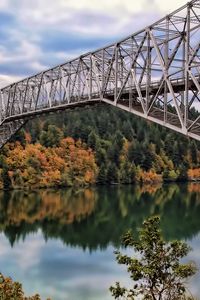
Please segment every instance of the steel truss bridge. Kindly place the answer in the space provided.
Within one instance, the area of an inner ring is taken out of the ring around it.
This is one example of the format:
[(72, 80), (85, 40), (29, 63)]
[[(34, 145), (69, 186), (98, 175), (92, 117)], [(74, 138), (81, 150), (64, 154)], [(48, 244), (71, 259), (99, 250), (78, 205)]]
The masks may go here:
[(0, 89), (0, 148), (30, 119), (41, 114), (83, 106), (91, 105), (101, 102), (109, 104), (122, 109), (198, 140), (200, 140), (200, 0), (194, 0), (141, 31), (137, 32), (122, 40), (92, 52), (84, 54), (77, 58)]

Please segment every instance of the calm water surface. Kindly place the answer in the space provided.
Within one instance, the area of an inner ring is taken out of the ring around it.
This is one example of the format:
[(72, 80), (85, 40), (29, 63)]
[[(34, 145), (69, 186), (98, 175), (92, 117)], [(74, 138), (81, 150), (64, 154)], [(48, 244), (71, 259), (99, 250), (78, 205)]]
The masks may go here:
[[(193, 249), (188, 258), (195, 261), (200, 270), (200, 184), (192, 184), (184, 185), (172, 185), (148, 187), (104, 187), (74, 191), (70, 189), (66, 190), (50, 190), (34, 192), (23, 192), (17, 191), (0, 193), (0, 272), (22, 283), (25, 291), (29, 295), (40, 293), (43, 299), (51, 296), (53, 300), (105, 300), (112, 299), (108, 290), (109, 286), (115, 282), (119, 281), (126, 284), (128, 278), (125, 269), (117, 264), (112, 251), (119, 246), (120, 237), (129, 227), (134, 231), (141, 225), (144, 219), (151, 215), (157, 214), (161, 216), (162, 227), (166, 239), (182, 239), (187, 241)], [(200, 275), (196, 275), (189, 284), (194, 295), (200, 296)]]

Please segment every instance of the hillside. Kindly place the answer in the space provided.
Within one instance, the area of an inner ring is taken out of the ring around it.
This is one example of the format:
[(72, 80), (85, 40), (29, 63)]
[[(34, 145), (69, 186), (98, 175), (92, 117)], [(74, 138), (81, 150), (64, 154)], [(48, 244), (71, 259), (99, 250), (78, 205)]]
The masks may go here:
[(173, 132), (158, 125), (148, 122), (121, 110), (103, 105), (93, 107), (62, 112), (30, 120), (27, 124), (2, 151), (0, 162), (1, 176), (0, 181), (4, 187), (33, 187), (80, 185), (99, 183), (103, 184), (118, 183), (127, 184), (137, 182), (148, 182), (186, 180), (191, 179), (198, 180), (200, 176), (200, 143)]

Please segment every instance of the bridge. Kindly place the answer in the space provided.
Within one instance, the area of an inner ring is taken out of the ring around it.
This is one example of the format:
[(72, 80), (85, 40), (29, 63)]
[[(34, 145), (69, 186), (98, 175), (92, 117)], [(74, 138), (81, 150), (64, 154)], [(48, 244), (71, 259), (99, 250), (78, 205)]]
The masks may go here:
[(9, 85), (0, 90), (0, 148), (30, 119), (41, 114), (83, 106), (94, 105), (101, 102), (109, 104), (166, 127), (200, 141), (200, 6), (200, 0), (194, 0), (146, 28), (133, 34), (122, 40), (92, 52), (84, 54), (77, 58)]

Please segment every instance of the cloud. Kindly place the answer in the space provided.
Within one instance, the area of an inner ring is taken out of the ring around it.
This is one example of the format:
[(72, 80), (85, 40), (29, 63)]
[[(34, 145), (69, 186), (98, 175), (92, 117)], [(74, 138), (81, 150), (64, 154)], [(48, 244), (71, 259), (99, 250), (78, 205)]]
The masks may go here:
[(0, 74), (0, 87), (2, 88), (8, 85), (13, 82), (16, 82), (22, 79), (24, 77), (20, 76), (16, 76), (6, 75)]
[(16, 48), (12, 49), (7, 49), (7, 47), (5, 46), (0, 46), (0, 64), (5, 63), (15, 62), (30, 61), (33, 59), (38, 59), (39, 56), (40, 58), (41, 53), (39, 47), (38, 47), (34, 44), (29, 42), (29, 41), (24, 40), (20, 40), (20, 42), (18, 43), (16, 43)]
[(162, 1), (158, 0), (154, 0), (155, 5), (156, 5), (161, 12), (168, 13), (172, 12), (182, 6), (186, 4), (188, 2), (184, 0), (179, 0), (173, 1), (175, 0)]
[(171, 0), (167, 1), (153, 0), (139, 0), (134, 2), (131, 0), (91, 0), (83, 0), (79, 1), (69, 0), (59, 0), (55, 1), (51, 0), (20, 0), (14, 1), (8, 0), (2, 2), (5, 2), (3, 6), (5, 11), (5, 5), (8, 11), (11, 7), (14, 13), (18, 12), (18, 17), (21, 19), (36, 22), (42, 22), (48, 24), (54, 24), (67, 19), (73, 11), (86, 11), (92, 13), (98, 12), (107, 15), (121, 17), (125, 18), (127, 14), (142, 12), (153, 10), (157, 7), (161, 11), (165, 12), (169, 12), (187, 3), (183, 0), (179, 0), (175, 1)]
[(174, 9), (184, 4), (185, 0), (177, 0), (176, 2), (171, 0), (165, 2), (158, 0), (151, 1), (147, 0), (139, 0), (134, 2), (131, 0), (91, 0), (83, 0), (79, 1), (69, 0), (56, 0), (58, 1), (50, 0), (18, 0), (14, 2), (7, 0), (7, 10), (4, 6), (4, 11), (12, 11), (13, 15), (17, 17), (19, 25), (24, 26), (29, 29), (33, 29), (34, 25), (34, 30), (39, 31), (48, 28), (57, 28), (61, 31), (68, 32), (74, 32), (88, 34), (115, 35), (118, 31), (118, 34), (123, 33), (121, 29), (123, 29), (125, 24), (129, 23), (132, 18), (134, 24), (134, 15), (143, 14), (143, 18), (145, 18), (147, 22), (152, 21), (145, 17), (150, 15), (156, 11), (160, 13), (168, 13)]
[(0, 3), (0, 10), (6, 10), (8, 7), (8, 1), (6, 0), (1, 0)]
[(94, 51), (95, 49), (117, 41), (147, 26), (156, 21), (165, 14), (184, 4), (185, 0), (170, 1), (150, 0), (139, 0), (134, 2), (131, 0), (86, 0), (77, 1), (71, 0), (14, 0), (0, 0), (0, 79), (5, 78), (0, 81), (0, 87), (10, 78), (10, 82), (16, 77), (29, 76), (46, 68), (59, 64), (88, 51)]

